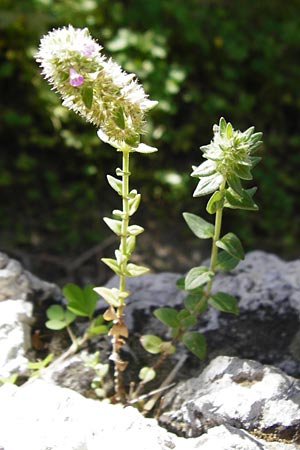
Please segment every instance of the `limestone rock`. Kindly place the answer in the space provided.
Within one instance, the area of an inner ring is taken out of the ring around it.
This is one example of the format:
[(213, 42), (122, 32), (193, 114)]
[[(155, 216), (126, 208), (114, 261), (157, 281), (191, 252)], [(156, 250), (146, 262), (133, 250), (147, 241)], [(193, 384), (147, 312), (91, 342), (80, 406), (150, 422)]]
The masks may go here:
[[(191, 364), (201, 370), (207, 362), (219, 355), (236, 356), (249, 359), (256, 359), (263, 363), (275, 365), (294, 377), (300, 375), (300, 260), (286, 262), (274, 255), (260, 251), (254, 251), (247, 254), (244, 260), (233, 270), (228, 273), (217, 273), (213, 283), (213, 292), (221, 291), (226, 292), (236, 297), (239, 301), (240, 314), (236, 316), (220, 312), (211, 307), (204, 313), (200, 315), (196, 329), (205, 334), (208, 347), (207, 358), (203, 364), (189, 360)], [(125, 319), (131, 333), (135, 332), (141, 335), (150, 333), (157, 334), (169, 338), (168, 329), (154, 318), (152, 313), (154, 309), (162, 306), (181, 307), (185, 293), (176, 289), (176, 281), (182, 275), (173, 273), (162, 273), (158, 274), (148, 274), (140, 277), (128, 279), (128, 289), (131, 293), (127, 300), (125, 312)], [(117, 286), (118, 281), (117, 277), (113, 277), (106, 286), (110, 287)], [(103, 310), (107, 305), (103, 300), (99, 300), (98, 308)], [(183, 347), (180, 351), (185, 351)]]
[(171, 433), (160, 427), (155, 419), (144, 418), (136, 409), (88, 399), (69, 389), (55, 386), (40, 380), (33, 380), (19, 387), (9, 384), (0, 387), (0, 449), (11, 450), (98, 450), (102, 448), (141, 450), (242, 450), (295, 450), (300, 448), (295, 444), (286, 444), (278, 442), (268, 442), (252, 435), (246, 431), (227, 425), (221, 425), (211, 428), (200, 437), (186, 439)]
[(168, 393), (165, 397), (163, 408), (164, 412), (160, 419), (163, 424), (169, 425), (169, 429), (188, 436), (199, 436), (211, 428), (221, 425), (228, 425), (250, 431), (258, 430), (264, 435), (273, 435), (300, 443), (300, 381), (288, 376), (280, 370), (270, 366), (265, 366), (255, 361), (245, 360), (229, 357), (218, 357), (196, 378), (191, 379), (181, 384)]
[(32, 316), (33, 305), (23, 300), (7, 300), (0, 303), (0, 377), (9, 377), (10, 374), (21, 372), (26, 369), (27, 362), (26, 353), (31, 346), (31, 341), (30, 336), (31, 326), (33, 321)]
[(60, 291), (56, 285), (41, 280), (25, 270), (19, 262), (10, 258), (5, 254), (0, 252), (0, 301), (11, 299), (19, 299), (26, 300), (32, 295), (38, 295), (41, 300), (51, 297), (60, 297)]
[(5, 378), (14, 373), (21, 373), (26, 369), (28, 360), (26, 356), (27, 351), (31, 348), (31, 327), (34, 322), (33, 313), (34, 309), (34, 305), (39, 306), (45, 299), (57, 298), (60, 294), (58, 287), (52, 284), (42, 281), (24, 269), (18, 261), (11, 259), (3, 253), (0, 253), (0, 376)]
[(135, 409), (131, 407), (125, 408), (120, 405), (114, 405), (87, 399), (67, 388), (61, 388), (38, 380), (26, 384), (19, 388), (9, 385), (3, 386), (0, 390), (0, 421), (1, 425), (0, 436), (0, 445), (7, 450), (99, 450), (100, 448), (154, 450), (160, 449), (164, 450), (176, 448), (175, 441), (179, 439), (158, 426), (154, 419), (146, 419)]

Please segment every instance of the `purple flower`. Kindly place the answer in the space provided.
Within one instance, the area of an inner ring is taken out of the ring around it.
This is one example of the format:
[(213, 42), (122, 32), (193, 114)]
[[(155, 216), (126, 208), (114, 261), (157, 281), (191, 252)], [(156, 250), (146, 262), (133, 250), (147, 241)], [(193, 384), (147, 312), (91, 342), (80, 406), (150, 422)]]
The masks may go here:
[(75, 69), (71, 68), (69, 70), (70, 77), (69, 80), (70, 85), (76, 87), (77, 87), (81, 86), (84, 81), (84, 77), (78, 73), (77, 73)]

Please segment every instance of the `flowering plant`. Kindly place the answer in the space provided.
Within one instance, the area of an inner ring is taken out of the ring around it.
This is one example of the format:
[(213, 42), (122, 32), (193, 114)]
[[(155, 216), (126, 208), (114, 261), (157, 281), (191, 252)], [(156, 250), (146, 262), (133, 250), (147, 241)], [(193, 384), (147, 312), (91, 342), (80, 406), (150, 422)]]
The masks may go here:
[[(224, 292), (212, 293), (212, 286), (215, 273), (220, 270), (225, 271), (233, 269), (244, 257), (244, 252), (241, 242), (235, 234), (230, 232), (221, 237), (222, 216), (224, 208), (240, 209), (256, 211), (258, 208), (253, 199), (256, 188), (245, 189), (242, 185), (242, 181), (252, 180), (251, 171), (261, 158), (253, 155), (262, 143), (262, 132), (254, 133), (254, 126), (242, 132), (233, 129), (232, 124), (221, 118), (218, 125), (213, 126), (214, 136), (210, 144), (201, 147), (205, 160), (198, 167), (193, 166), (192, 176), (200, 179), (193, 195), (197, 197), (212, 194), (206, 205), (207, 212), (215, 217), (215, 223), (211, 224), (197, 215), (189, 213), (183, 213), (184, 219), (191, 230), (199, 239), (212, 239), (211, 255), (209, 267), (202, 265), (191, 269), (184, 278), (178, 280), (178, 287), (187, 291), (188, 295), (184, 300), (184, 308), (179, 311), (173, 308), (164, 307), (157, 309), (154, 313), (157, 318), (172, 330), (172, 340), (167, 350), (156, 345), (157, 353), (161, 353), (159, 359), (155, 364), (156, 368), (168, 355), (171, 348), (176, 342), (180, 341), (194, 354), (200, 359), (204, 358), (206, 351), (205, 337), (196, 330), (187, 331), (196, 325), (198, 314), (206, 310), (209, 305), (223, 312), (238, 314), (238, 308), (237, 299)], [(157, 336), (149, 335), (143, 337), (144, 347), (154, 348), (157, 341)]]
[(120, 239), (120, 246), (115, 252), (115, 258), (105, 258), (101, 260), (119, 276), (119, 288), (98, 287), (94, 289), (109, 305), (103, 316), (105, 320), (114, 322), (108, 333), (112, 336), (112, 353), (110, 358), (114, 363), (116, 400), (124, 400), (124, 390), (122, 384), (122, 373), (128, 363), (120, 358), (119, 351), (128, 336), (128, 331), (123, 316), (125, 300), (129, 293), (126, 289), (126, 278), (142, 275), (147, 272), (147, 268), (130, 263), (130, 257), (135, 247), (137, 236), (145, 230), (139, 225), (129, 224), (130, 219), (137, 210), (142, 196), (134, 189), (129, 189), (130, 165), (130, 154), (134, 152), (143, 153), (151, 153), (158, 150), (140, 142), (140, 136), (144, 133), (145, 113), (158, 103), (148, 99), (141, 85), (137, 83), (135, 75), (124, 72), (119, 65), (101, 53), (102, 48), (90, 35), (88, 29), (75, 29), (70, 25), (67, 27), (51, 31), (41, 39), (40, 45), (36, 58), (42, 69), (43, 75), (63, 99), (63, 105), (79, 114), (99, 128), (98, 135), (100, 139), (122, 153), (122, 167), (116, 170), (116, 177), (107, 175), (108, 183), (122, 199), (122, 209), (113, 210), (113, 218), (104, 218), (105, 223)]
[[(129, 187), (131, 153), (151, 153), (158, 150), (139, 141), (144, 132), (145, 114), (158, 103), (149, 100), (142, 87), (137, 82), (134, 74), (125, 73), (118, 64), (107, 58), (101, 53), (102, 48), (90, 35), (87, 29), (75, 29), (71, 26), (50, 32), (42, 38), (36, 59), (42, 68), (42, 73), (63, 99), (63, 104), (97, 126), (99, 138), (122, 154), (122, 168), (116, 168), (116, 177), (108, 174), (107, 179), (110, 186), (121, 198), (121, 209), (112, 210), (113, 218), (104, 217), (105, 224), (120, 238), (120, 245), (115, 251), (115, 257), (101, 260), (119, 276), (119, 288), (96, 287), (92, 290), (88, 285), (82, 290), (70, 284), (65, 290), (68, 301), (67, 312), (57, 306), (47, 311), (49, 328), (56, 329), (68, 328), (75, 349), (95, 333), (108, 333), (112, 338), (112, 351), (110, 358), (114, 364), (115, 401), (132, 402), (132, 394), (137, 397), (146, 383), (155, 377), (157, 368), (175, 349), (175, 344), (180, 341), (200, 359), (205, 356), (205, 340), (203, 335), (193, 328), (197, 325), (197, 316), (210, 305), (223, 312), (238, 313), (237, 300), (225, 292), (212, 293), (213, 278), (217, 270), (229, 270), (236, 266), (244, 254), (241, 242), (235, 234), (228, 233), (221, 237), (222, 216), (224, 208), (258, 210), (253, 198), (256, 188), (247, 189), (242, 186), (242, 180), (252, 180), (251, 170), (260, 160), (254, 153), (260, 145), (262, 133), (254, 133), (254, 126), (243, 132), (234, 130), (231, 124), (221, 118), (219, 124), (214, 126), (214, 137), (209, 145), (201, 147), (205, 161), (193, 169), (192, 176), (200, 179), (193, 195), (197, 197), (211, 194), (205, 210), (216, 218), (214, 225), (194, 214), (184, 213), (184, 218), (192, 232), (199, 238), (213, 240), (209, 267), (201, 266), (192, 268), (177, 285), (188, 292), (181, 310), (165, 307), (155, 310), (155, 316), (172, 330), (172, 340), (166, 341), (155, 335), (142, 336), (141, 341), (144, 348), (151, 353), (160, 355), (151, 367), (143, 367), (139, 374), (141, 380), (134, 393), (128, 395), (123, 385), (122, 374), (129, 362), (121, 360), (120, 351), (129, 333), (124, 319), (124, 310), (129, 292), (126, 288), (126, 278), (145, 274), (148, 268), (131, 263), (130, 258), (136, 244), (136, 237), (145, 230), (140, 226), (129, 222), (139, 207), (141, 196), (136, 190)], [(92, 322), (81, 342), (73, 336), (69, 327), (76, 314), (89, 317)], [(93, 319), (96, 303), (95, 292), (104, 298), (108, 306), (102, 317)], [(107, 372), (107, 365), (103, 368), (96, 359), (91, 363), (97, 367), (98, 373), (95, 388), (103, 394), (103, 378)], [(144, 407), (145, 412), (153, 407), (153, 398)], [(103, 324), (103, 319), (113, 324), (109, 327)]]

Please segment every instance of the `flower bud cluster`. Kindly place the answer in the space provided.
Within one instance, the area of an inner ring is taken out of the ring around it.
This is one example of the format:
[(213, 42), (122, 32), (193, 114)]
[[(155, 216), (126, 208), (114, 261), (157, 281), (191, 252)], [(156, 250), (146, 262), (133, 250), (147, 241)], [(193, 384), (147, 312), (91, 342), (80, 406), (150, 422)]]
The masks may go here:
[(138, 146), (138, 136), (143, 133), (145, 112), (155, 106), (156, 102), (150, 101), (142, 88), (135, 79), (135, 75), (124, 72), (118, 64), (107, 58), (101, 53), (102, 47), (91, 37), (87, 28), (77, 30), (70, 25), (60, 29), (54, 29), (42, 38), (36, 58), (42, 69), (42, 73), (47, 80), (61, 96), (63, 100), (63, 105), (79, 114), (102, 130), (112, 140), (131, 143), (135, 141)]
[(262, 133), (258, 132), (254, 134), (254, 126), (243, 132), (234, 130), (230, 122), (227, 123), (225, 119), (221, 118), (219, 124), (213, 126), (214, 137), (210, 144), (205, 146), (200, 147), (206, 160), (197, 167), (193, 167), (192, 176), (200, 178), (200, 186), (198, 190), (198, 195), (203, 195), (212, 192), (225, 182), (237, 178), (247, 180), (252, 180), (251, 169), (260, 161), (261, 157), (252, 156), (262, 143)]

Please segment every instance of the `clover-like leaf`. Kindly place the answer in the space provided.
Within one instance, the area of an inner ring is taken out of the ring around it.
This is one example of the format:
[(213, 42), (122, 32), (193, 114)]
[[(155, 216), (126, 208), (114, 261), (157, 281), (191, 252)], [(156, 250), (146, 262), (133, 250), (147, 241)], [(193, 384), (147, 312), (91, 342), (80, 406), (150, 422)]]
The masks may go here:
[(63, 293), (67, 300), (67, 306), (68, 310), (78, 315), (87, 317), (91, 317), (93, 315), (98, 297), (94, 291), (92, 286), (87, 285), (83, 288), (71, 283), (66, 285), (63, 289)]

